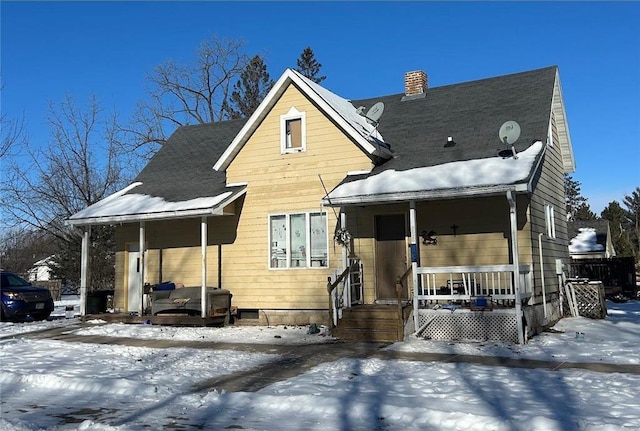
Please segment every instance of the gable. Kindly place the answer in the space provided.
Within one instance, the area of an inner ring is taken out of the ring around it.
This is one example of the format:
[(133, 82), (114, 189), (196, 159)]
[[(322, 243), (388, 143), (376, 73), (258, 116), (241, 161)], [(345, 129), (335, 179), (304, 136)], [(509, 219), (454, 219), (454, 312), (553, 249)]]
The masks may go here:
[[(318, 174), (333, 172), (340, 177), (332, 185), (342, 180), (348, 171), (371, 171), (372, 162), (368, 154), (347, 135), (303, 92), (296, 85), (290, 84), (258, 125), (226, 168), (227, 184), (246, 183), (254, 187), (263, 182), (273, 185), (293, 182), (295, 187), (301, 187), (297, 179), (312, 176), (308, 179), (320, 185)], [(303, 115), (305, 124), (305, 146), (303, 150), (294, 152), (283, 152), (281, 146), (283, 118), (291, 116), (292, 112)]]
[(314, 83), (291, 69), (287, 69), (249, 119), (233, 141), (214, 165), (214, 170), (222, 171), (230, 164), (284, 93), (292, 84), (311, 101), (355, 143), (373, 160), (380, 158), (387, 159), (391, 157), (391, 153), (382, 136), (377, 132), (376, 128), (367, 122), (364, 117), (358, 114), (356, 108), (347, 100)]
[(554, 85), (552, 108), (553, 120), (554, 118), (562, 157), (564, 171), (568, 174), (575, 171), (575, 163), (568, 125), (561, 88), (559, 74), (556, 70), (556, 77)]

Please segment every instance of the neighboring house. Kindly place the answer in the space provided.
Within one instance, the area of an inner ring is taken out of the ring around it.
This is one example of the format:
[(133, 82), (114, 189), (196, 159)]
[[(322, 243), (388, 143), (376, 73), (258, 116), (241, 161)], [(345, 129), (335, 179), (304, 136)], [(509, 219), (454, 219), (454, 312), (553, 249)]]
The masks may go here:
[(35, 281), (47, 281), (51, 280), (52, 265), (55, 263), (55, 257), (53, 255), (35, 262), (32, 268), (28, 270), (28, 281), (32, 282)]
[(616, 253), (612, 242), (609, 222), (606, 220), (592, 220), (588, 221), (572, 221), (568, 222), (568, 229), (570, 241), (569, 246), (570, 257), (573, 259), (598, 259), (615, 257)]
[[(563, 181), (565, 173), (574, 172), (574, 161), (557, 66), (429, 89), (425, 72), (407, 72), (404, 93), (355, 101), (345, 99), (287, 69), (251, 118), (178, 128), (129, 187), (70, 217), (69, 224), (85, 228), (84, 251), (86, 257), (91, 224), (117, 225), (115, 307), (125, 312), (142, 311), (142, 284), (169, 281), (198, 286), (216, 286), (231, 290), (240, 320), (264, 324), (330, 323), (330, 310), (339, 328), (352, 311), (397, 306), (398, 291), (405, 311), (412, 313), (405, 327), (432, 338), (488, 338), (521, 341), (559, 319), (558, 267), (569, 258)], [(355, 321), (363, 331), (373, 326), (371, 318)], [(328, 294), (327, 278), (337, 286)], [(334, 283), (340, 273), (347, 274), (342, 283)], [(87, 268), (83, 269), (83, 286), (87, 285)]]

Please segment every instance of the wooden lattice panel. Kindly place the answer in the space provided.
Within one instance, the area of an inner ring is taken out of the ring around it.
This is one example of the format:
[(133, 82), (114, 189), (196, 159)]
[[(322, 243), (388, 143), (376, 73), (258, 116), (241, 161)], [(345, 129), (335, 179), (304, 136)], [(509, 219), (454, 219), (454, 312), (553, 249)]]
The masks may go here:
[(465, 310), (450, 311), (446, 310), (419, 310), (419, 328), (425, 327), (419, 335), (429, 339), (440, 340), (494, 340), (518, 343), (517, 323), (515, 313), (491, 312), (477, 312)]
[(607, 313), (604, 289), (602, 283), (571, 283), (575, 292), (579, 315), (585, 317), (596, 319), (604, 319)]

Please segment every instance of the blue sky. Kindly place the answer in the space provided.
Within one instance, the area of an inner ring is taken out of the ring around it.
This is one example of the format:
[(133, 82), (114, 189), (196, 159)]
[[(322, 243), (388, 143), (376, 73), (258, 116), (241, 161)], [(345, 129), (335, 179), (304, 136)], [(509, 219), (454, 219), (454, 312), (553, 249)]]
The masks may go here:
[(1, 111), (9, 117), (26, 116), (28, 136), (34, 144), (45, 143), (49, 138), (46, 119), (48, 101), (59, 102), (68, 94), (81, 102), (96, 94), (107, 108), (115, 108), (123, 119), (130, 115), (136, 102), (145, 97), (145, 75), (168, 58), (184, 64), (192, 61), (199, 43), (213, 36), (246, 40), (246, 53), (262, 55), (274, 80), (288, 67), (294, 67), (303, 48), (311, 45), (327, 79), (321, 84), (342, 97), (359, 99), (403, 92), (403, 72), (418, 69), (427, 71), (431, 87), (558, 65), (577, 168), (572, 177), (581, 182), (582, 192), (597, 215), (612, 199), (620, 202), (640, 184), (640, 31), (640, 2), (182, 2), (16, 2), (3, 0), (0, 4), (2, 81)]

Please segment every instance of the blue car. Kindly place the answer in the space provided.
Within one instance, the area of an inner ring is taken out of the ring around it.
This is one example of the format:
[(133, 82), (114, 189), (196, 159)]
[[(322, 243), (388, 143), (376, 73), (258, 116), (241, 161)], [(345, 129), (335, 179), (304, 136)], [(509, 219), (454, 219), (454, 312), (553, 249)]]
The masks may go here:
[(0, 271), (0, 285), (1, 295), (0, 320), (5, 321), (23, 321), (44, 320), (48, 318), (54, 309), (54, 303), (50, 291), (45, 288), (33, 286), (28, 282), (14, 273), (4, 271)]

